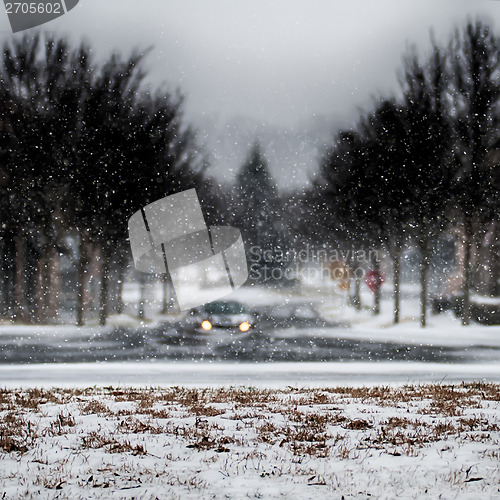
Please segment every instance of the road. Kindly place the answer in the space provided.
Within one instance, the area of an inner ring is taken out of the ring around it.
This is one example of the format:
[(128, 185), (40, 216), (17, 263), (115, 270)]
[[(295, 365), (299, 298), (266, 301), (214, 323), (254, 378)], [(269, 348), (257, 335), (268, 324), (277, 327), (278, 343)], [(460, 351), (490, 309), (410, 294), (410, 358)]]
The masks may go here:
[(406, 345), (392, 341), (356, 340), (342, 337), (348, 331), (343, 328), (287, 329), (271, 329), (240, 336), (221, 333), (206, 335), (182, 335), (166, 324), (155, 328), (119, 329), (73, 329), (69, 335), (62, 332), (27, 333), (5, 332), (0, 335), (0, 364), (47, 363), (70, 363), (116, 361), (148, 361), (152, 360), (244, 362), (329, 362), (408, 361), (430, 363), (444, 363), (463, 364), (479, 362), (500, 362), (500, 346), (470, 346)]

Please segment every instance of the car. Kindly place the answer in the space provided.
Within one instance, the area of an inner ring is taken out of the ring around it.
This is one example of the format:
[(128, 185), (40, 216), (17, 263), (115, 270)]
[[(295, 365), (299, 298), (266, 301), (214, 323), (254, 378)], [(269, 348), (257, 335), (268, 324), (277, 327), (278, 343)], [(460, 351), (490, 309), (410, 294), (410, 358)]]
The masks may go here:
[(245, 305), (238, 301), (217, 301), (211, 302), (199, 307), (194, 308), (188, 311), (183, 321), (185, 330), (196, 333), (209, 334), (219, 332), (223, 332), (239, 334), (244, 334), (250, 331), (255, 327), (256, 317)]

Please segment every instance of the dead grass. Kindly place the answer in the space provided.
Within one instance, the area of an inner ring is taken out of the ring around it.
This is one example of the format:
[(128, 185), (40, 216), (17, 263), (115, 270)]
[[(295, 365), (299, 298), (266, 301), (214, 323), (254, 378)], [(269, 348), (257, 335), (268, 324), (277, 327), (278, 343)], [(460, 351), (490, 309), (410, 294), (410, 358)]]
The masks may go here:
[(102, 448), (109, 453), (130, 453), (133, 455), (143, 455), (147, 453), (144, 446), (140, 444), (132, 445), (128, 439), (121, 442), (113, 436), (105, 435), (95, 431), (91, 431), (90, 433), (82, 438), (81, 446), (85, 449), (95, 449)]
[(95, 414), (103, 416), (110, 416), (114, 413), (110, 411), (108, 406), (98, 399), (92, 399), (80, 405), (80, 410), (82, 415), (86, 415)]
[[(60, 437), (77, 431), (79, 418), (94, 415), (104, 419), (110, 425), (106, 430), (90, 428), (80, 439), (82, 449), (103, 449), (110, 453), (130, 453), (138, 456), (148, 452), (134, 439), (144, 435), (165, 435), (184, 440), (187, 447), (201, 451), (228, 452), (232, 447), (260, 443), (285, 447), (295, 456), (338, 457), (347, 459), (360, 450), (371, 448), (384, 450), (392, 454), (411, 454), (433, 442), (454, 438), (471, 441), (491, 440), (500, 430), (499, 420), (486, 413), (486, 408), (498, 408), (500, 399), (500, 384), (479, 383), (411, 385), (394, 388), (384, 386), (359, 388), (349, 387), (329, 387), (317, 389), (291, 387), (280, 390), (230, 387), (213, 389), (171, 388), (145, 388), (31, 389), (27, 391), (0, 389), (0, 453), (27, 453), (42, 438)], [(409, 415), (378, 418), (377, 412), (392, 407)], [(355, 416), (345, 411), (346, 405), (365, 405)], [(56, 416), (36, 424), (53, 407), (57, 407)], [(237, 423), (227, 429), (221, 424), (224, 420)]]

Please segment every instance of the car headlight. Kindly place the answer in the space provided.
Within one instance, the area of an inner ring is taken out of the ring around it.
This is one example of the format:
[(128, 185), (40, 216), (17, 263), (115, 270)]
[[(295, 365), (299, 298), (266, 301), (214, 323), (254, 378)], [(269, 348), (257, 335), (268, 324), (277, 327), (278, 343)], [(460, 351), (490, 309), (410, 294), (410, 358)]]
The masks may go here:
[(250, 323), (246, 321), (243, 321), (239, 326), (240, 331), (245, 332), (247, 332), (250, 328)]
[(213, 326), (210, 321), (206, 320), (204, 320), (201, 324), (202, 329), (206, 330), (204, 331), (209, 331), (211, 330)]

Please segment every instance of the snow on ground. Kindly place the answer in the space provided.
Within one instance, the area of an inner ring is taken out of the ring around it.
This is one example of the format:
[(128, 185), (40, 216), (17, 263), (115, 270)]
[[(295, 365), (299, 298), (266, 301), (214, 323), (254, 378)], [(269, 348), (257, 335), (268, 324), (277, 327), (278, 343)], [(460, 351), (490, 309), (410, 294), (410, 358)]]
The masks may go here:
[[(373, 296), (366, 287), (362, 288), (363, 311), (358, 312), (351, 306), (347, 306), (347, 295), (338, 291), (335, 282), (327, 281), (316, 287), (311, 286), (283, 289), (268, 287), (242, 287), (226, 298), (233, 300), (239, 300), (254, 309), (291, 302), (302, 302), (313, 303), (325, 318), (350, 324), (351, 328), (333, 329), (323, 334), (348, 339), (394, 342), (409, 345), (450, 346), (463, 347), (477, 345), (500, 347), (500, 326), (484, 326), (473, 323), (465, 328), (451, 311), (438, 315), (432, 315), (429, 311), (427, 328), (422, 329), (419, 324), (420, 309), (417, 285), (408, 284), (402, 285), (401, 319), (398, 325), (393, 325), (393, 308), (391, 292), (387, 287), (384, 291), (380, 316), (374, 316), (372, 310)], [(137, 303), (139, 299), (139, 285), (135, 283), (127, 283), (124, 289), (125, 314), (110, 316), (107, 327), (99, 327), (94, 320), (85, 327), (76, 327), (72, 325), (13, 325), (9, 323), (0, 324), (0, 335), (5, 334), (53, 336), (63, 336), (80, 335), (86, 331), (90, 333), (109, 332), (113, 327), (132, 328), (155, 328), (162, 322), (177, 319), (181, 313), (176, 312), (166, 315), (159, 314), (162, 304), (162, 287), (160, 283), (154, 283), (146, 286), (146, 320), (137, 319)]]
[(122, 362), (34, 364), (0, 365), (0, 379), (2, 387), (19, 387), (28, 388), (61, 386), (68, 388), (109, 385), (122, 386), (173, 386), (204, 387), (242, 385), (260, 388), (281, 388), (289, 386), (319, 387), (326, 384), (368, 386), (379, 384), (398, 385), (409, 383), (477, 381), (500, 382), (500, 367), (497, 361), (492, 363), (454, 364), (405, 361), (401, 362), (271, 362), (267, 363), (199, 362), (135, 362)]
[(500, 498), (500, 385), (474, 383), (457, 385), (413, 385), (394, 388), (289, 388), (278, 390), (247, 388), (190, 389), (181, 387), (140, 389), (111, 387), (71, 390), (0, 390), (0, 482), (4, 498), (104, 498), (108, 499), (271, 498), (307, 499), (314, 498)]
[[(393, 321), (393, 315), (390, 301), (386, 299), (383, 303), (382, 313), (377, 317), (369, 310), (358, 312), (351, 308), (345, 308), (342, 312), (342, 319), (350, 322), (352, 328), (342, 332), (342, 338), (373, 340), (388, 342), (394, 342), (408, 345), (451, 346), (462, 347), (478, 345), (488, 346), (496, 348), (500, 347), (500, 326), (485, 326), (472, 323), (468, 326), (462, 326), (460, 319), (456, 318), (451, 311), (437, 315), (429, 315), (427, 328), (421, 328), (419, 322), (419, 305), (417, 299), (408, 299), (402, 309), (402, 316), (399, 324), (395, 325)], [(413, 314), (409, 314), (406, 312), (411, 310)]]
[(476, 294), (471, 294), (471, 301), (472, 301), (479, 304), (494, 305), (499, 306), (500, 304), (500, 297), (486, 297)]

